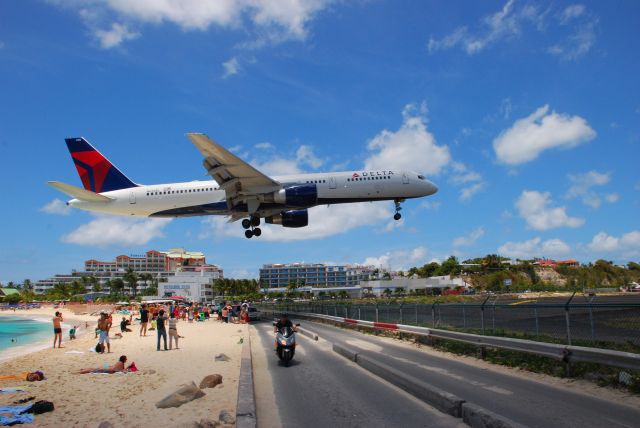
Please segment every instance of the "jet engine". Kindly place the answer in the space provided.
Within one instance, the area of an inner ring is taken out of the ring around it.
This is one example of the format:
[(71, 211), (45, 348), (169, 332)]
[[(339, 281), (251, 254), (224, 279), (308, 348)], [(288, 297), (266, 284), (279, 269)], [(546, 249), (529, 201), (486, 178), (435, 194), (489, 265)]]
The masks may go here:
[(292, 207), (311, 207), (317, 204), (318, 194), (316, 184), (301, 184), (299, 185), (294, 185), (288, 186), (278, 191), (273, 193), (273, 202)]
[(284, 211), (277, 215), (265, 218), (265, 222), (269, 224), (279, 224), (283, 226), (283, 227), (294, 228), (304, 227), (308, 225), (308, 212), (305, 208), (304, 210), (294, 210)]

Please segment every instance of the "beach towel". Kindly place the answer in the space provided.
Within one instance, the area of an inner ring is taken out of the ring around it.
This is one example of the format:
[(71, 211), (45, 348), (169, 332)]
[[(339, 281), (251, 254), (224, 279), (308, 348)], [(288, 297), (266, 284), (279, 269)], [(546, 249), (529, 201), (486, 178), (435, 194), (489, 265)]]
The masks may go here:
[(24, 389), (14, 388), (0, 388), (0, 393), (9, 393), (22, 392), (26, 391)]
[(0, 406), (0, 414), (12, 414), (16, 415), (28, 409), (32, 406), (30, 403), (29, 405), (11, 406), (12, 405), (4, 406)]
[(0, 415), (0, 426), (9, 426), (17, 424), (33, 423), (34, 419), (34, 414), (22, 414), (20, 415), (6, 416)]
[(12, 375), (6, 375), (0, 376), (0, 381), (12, 381), (17, 380), (22, 381), (26, 381), (27, 377), (27, 376), (29, 372), (22, 372), (24, 373), (20, 373)]
[(84, 352), (83, 351), (75, 350), (71, 350), (64, 353), (67, 354), (84, 354)]

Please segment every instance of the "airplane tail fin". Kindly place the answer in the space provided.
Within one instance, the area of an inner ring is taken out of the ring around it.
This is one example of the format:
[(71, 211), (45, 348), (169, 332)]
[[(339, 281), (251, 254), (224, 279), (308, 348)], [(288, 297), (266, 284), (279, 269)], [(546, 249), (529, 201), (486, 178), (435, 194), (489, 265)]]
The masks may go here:
[(77, 138), (69, 138), (65, 139), (68, 148), (82, 182), (85, 189), (94, 193), (98, 193), (129, 188), (137, 186), (106, 158), (82, 137)]

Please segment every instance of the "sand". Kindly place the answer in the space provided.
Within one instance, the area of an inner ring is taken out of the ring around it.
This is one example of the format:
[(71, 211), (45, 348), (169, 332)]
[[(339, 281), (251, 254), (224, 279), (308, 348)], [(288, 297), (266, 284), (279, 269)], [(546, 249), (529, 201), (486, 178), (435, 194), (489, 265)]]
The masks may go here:
[[(79, 338), (73, 341), (68, 340), (68, 329), (64, 329), (62, 349), (45, 349), (19, 356), (11, 356), (9, 360), (0, 363), (0, 376), (28, 371), (43, 370), (47, 379), (40, 382), (2, 382), (1, 387), (24, 387), (25, 392), (0, 394), (0, 405), (9, 405), (14, 401), (32, 396), (55, 403), (55, 411), (36, 416), (34, 427), (96, 427), (105, 420), (115, 427), (139, 427), (152, 425), (188, 426), (203, 419), (216, 421), (222, 409), (235, 416), (241, 349), (240, 339), (248, 337), (247, 325), (225, 324), (211, 320), (198, 323), (178, 322), (178, 332), (182, 337), (179, 350), (156, 352), (156, 331), (149, 331), (147, 337), (139, 337), (139, 324), (134, 321), (133, 332), (123, 334), (123, 339), (113, 339), (114, 333), (120, 331), (119, 322), (122, 318), (114, 314), (114, 326), (111, 331), (111, 354), (97, 354), (89, 351), (97, 342), (93, 333), (97, 320), (95, 316), (73, 314), (67, 310), (62, 310), (66, 324), (73, 320), (82, 324)], [(221, 374), (224, 382), (214, 388), (204, 389), (205, 396), (176, 408), (158, 409), (154, 404), (184, 384), (195, 382), (198, 386), (203, 377), (210, 374)], [(80, 368), (113, 365), (121, 355), (126, 355), (129, 362), (134, 362), (140, 371), (126, 374), (75, 374)], [(34, 316), (52, 316), (56, 309), (43, 308), (28, 311), (0, 312), (0, 316), (7, 315)], [(231, 359), (227, 362), (216, 362), (214, 356), (223, 353)], [(84, 321), (90, 321), (89, 332), (84, 327)], [(32, 348), (41, 348), (44, 344), (35, 344)], [(48, 347), (52, 346), (53, 332)], [(69, 353), (69, 351), (79, 351), (84, 353)]]

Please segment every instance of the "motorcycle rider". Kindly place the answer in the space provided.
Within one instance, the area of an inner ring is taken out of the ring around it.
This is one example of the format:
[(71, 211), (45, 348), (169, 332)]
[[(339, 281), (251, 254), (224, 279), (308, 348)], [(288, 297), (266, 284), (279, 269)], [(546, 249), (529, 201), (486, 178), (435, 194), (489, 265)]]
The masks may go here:
[[(282, 313), (280, 319), (275, 323), (274, 328), (274, 333), (278, 333), (282, 328), (286, 327), (290, 327), (295, 333), (297, 330), (296, 328), (288, 317), (288, 313)], [(277, 349), (278, 344), (276, 339), (275, 344), (275, 348)]]

